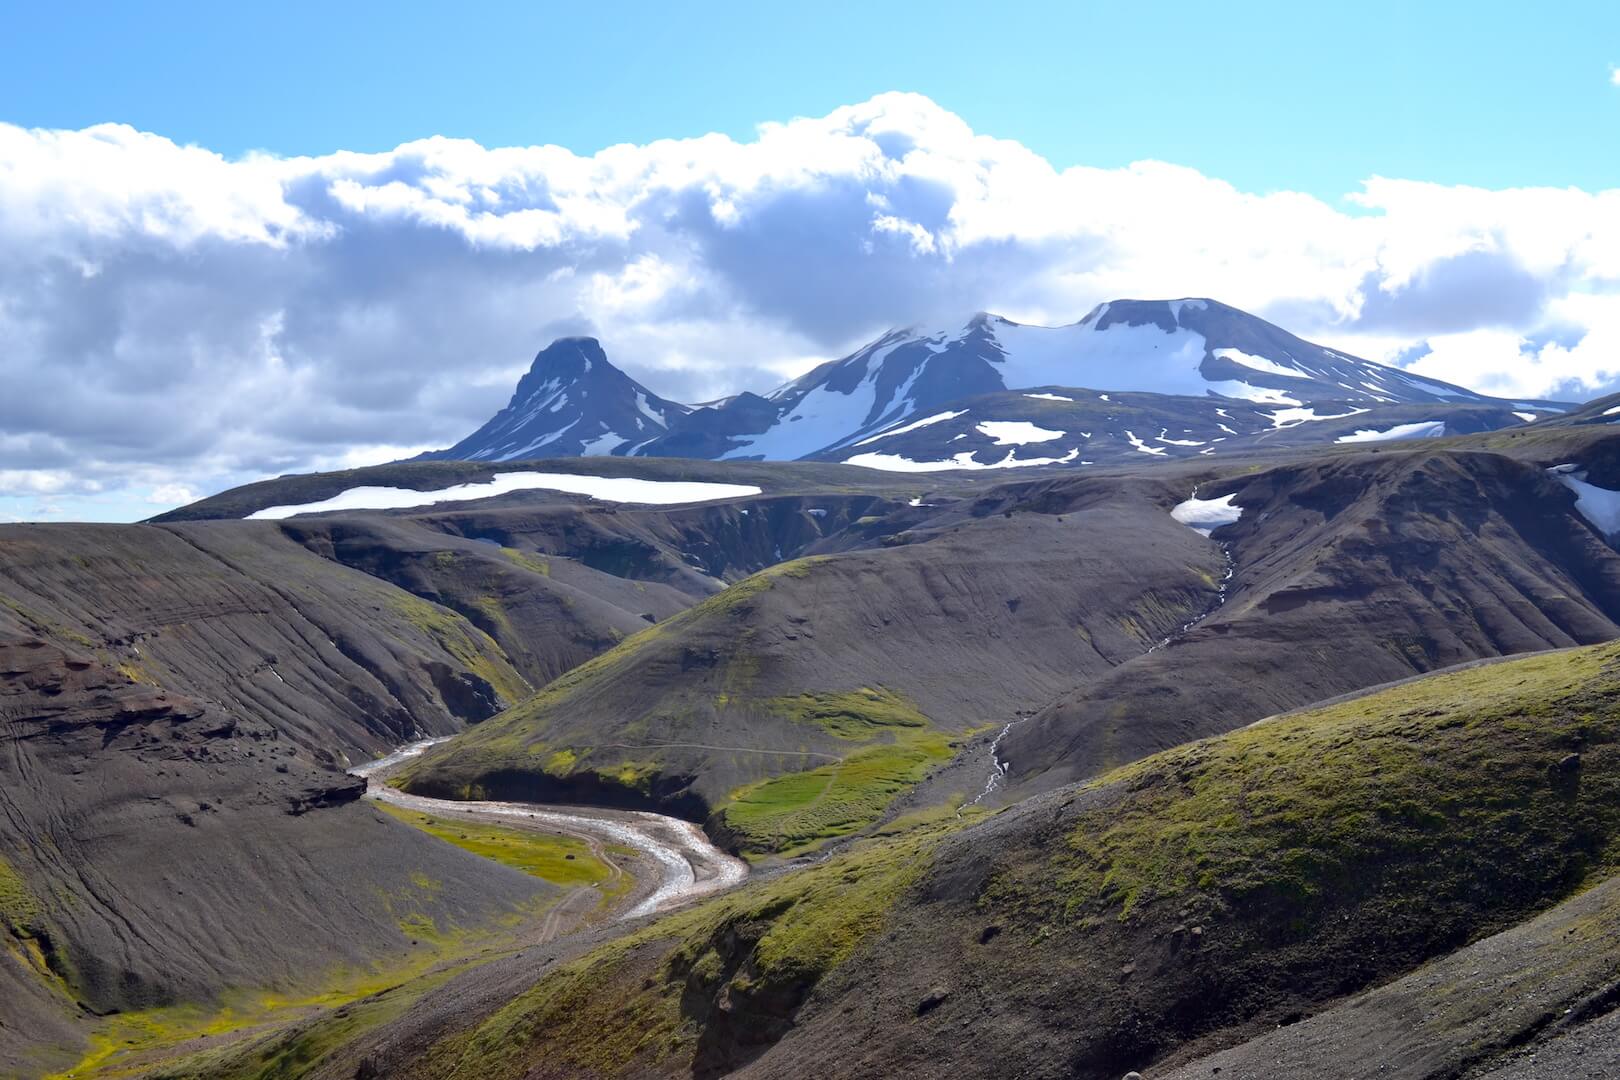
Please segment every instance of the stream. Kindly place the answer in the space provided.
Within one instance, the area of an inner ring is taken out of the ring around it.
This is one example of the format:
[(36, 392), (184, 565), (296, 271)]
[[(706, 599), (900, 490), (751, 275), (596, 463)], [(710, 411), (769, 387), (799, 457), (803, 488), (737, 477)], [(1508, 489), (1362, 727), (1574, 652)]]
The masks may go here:
[(659, 871), (649, 893), (617, 917), (628, 919), (664, 910), (694, 898), (719, 892), (740, 884), (749, 875), (747, 864), (715, 848), (700, 827), (690, 822), (653, 812), (480, 800), (458, 801), (412, 795), (372, 780), (382, 780), (401, 765), (449, 737), (441, 737), (408, 744), (374, 761), (349, 769), (349, 773), (368, 780), (367, 798), (419, 812), (451, 818), (464, 817), (500, 822), (514, 820), (567, 835), (584, 836), (634, 849)]

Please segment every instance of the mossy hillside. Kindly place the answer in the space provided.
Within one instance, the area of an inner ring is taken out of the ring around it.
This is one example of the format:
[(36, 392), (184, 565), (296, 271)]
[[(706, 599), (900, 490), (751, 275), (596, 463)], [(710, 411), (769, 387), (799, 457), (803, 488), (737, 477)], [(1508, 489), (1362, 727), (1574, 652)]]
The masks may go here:
[(549, 559), (511, 547), (501, 547), (501, 552), (509, 561), (523, 569), (543, 577), (551, 577), (551, 565)]
[(332, 1053), (366, 1033), (402, 1016), (417, 1001), (471, 963), (437, 970), (348, 1003), (221, 1047), (204, 1049), (148, 1070), (143, 1080), (295, 1080), (305, 1076)]
[[(466, 1037), (441, 1046), (429, 1076), (660, 1075), (729, 1068), (804, 1019), (793, 1011), (808, 987), (824, 987), (808, 1039), (838, 1038), (846, 1011), (836, 994), (881, 998), (896, 1037), (917, 1035), (916, 1003), (934, 986), (975, 987), (1005, 1011), (978, 1018), (974, 1039), (1003, 1038), (1009, 1075), (1024, 1052), (1081, 1076), (1114, 1076), (1149, 1065), (1169, 1047), (1229, 1026), (1266, 1022), (1392, 976), (1546, 907), (1615, 867), (1620, 827), (1620, 644), (1445, 674), (1166, 752), (1026, 808), (1015, 808), (919, 848), (923, 833), (865, 842), (809, 871), (788, 873), (677, 916), (556, 973)], [(844, 935), (815, 929), (861, 906), (861, 880), (833, 888), (850, 858), (866, 860), (864, 880), (895, 874), (872, 923), (894, 933)], [(835, 974), (860, 949), (860, 976)]]
[(39, 903), (20, 875), (4, 856), (0, 854), (0, 929), (19, 936), (28, 935), (40, 913)]
[(908, 729), (921, 729), (929, 726), (929, 720), (909, 700), (885, 688), (863, 688), (848, 692), (810, 692), (768, 699), (764, 703), (766, 710), (798, 724), (814, 727), (839, 738), (854, 740), (868, 740), (886, 733), (902, 733)]
[(437, 605), (407, 593), (399, 592), (388, 597), (396, 610), (411, 624), (429, 636), (469, 671), (489, 685), (507, 702), (519, 702), (531, 692), (529, 684), (507, 659), (497, 643), (487, 634), (459, 615)]
[(327, 1054), (367, 1031), (396, 1018), (423, 995), (478, 962), (462, 958), (424, 971), (418, 964), (378, 976), (350, 979), (325, 992), (302, 997), (261, 994), (233, 994), (228, 1005), (218, 1008), (188, 1005), (109, 1017), (94, 1039), (92, 1052), (72, 1069), (47, 1080), (278, 1080), (302, 1078)]
[[(497, 1013), (427, 1050), (409, 1076), (474, 1077), (682, 1074), (761, 1048), (797, 1022), (797, 1006), (818, 986), (864, 994), (880, 984), (894, 1001), (896, 1034), (911, 1029), (917, 995), (934, 984), (983, 987), (990, 1002), (995, 987), (1041, 987), (1042, 1000), (1086, 1003), (1086, 1023), (1076, 1025), (1073, 1010), (1033, 1008), (987, 1021), (975, 1038), (1006, 1030), (1012, 1048), (1058, 1039), (1075, 1075), (1120, 1075), (1188, 1037), (1350, 992), (1549, 905), (1611, 867), (1620, 825), (1620, 646), (1609, 645), (1442, 675), (1160, 754), (1028, 808), (1016, 808), (954, 833), (927, 829), (865, 842), (810, 868), (770, 878), (671, 916), (552, 973)], [(995, 948), (970, 949), (989, 924), (1000, 931)], [(834, 996), (814, 1016), (830, 1023), (843, 1014)], [(860, 979), (835, 974), (859, 949)]]
[[(592, 760), (591, 745), (558, 745), (545, 734), (554, 718), (564, 717), (582, 699), (632, 672), (646, 650), (661, 642), (677, 640), (691, 627), (734, 620), (738, 608), (772, 587), (779, 578), (807, 576), (822, 558), (804, 558), (773, 566), (736, 583), (675, 616), (628, 637), (613, 648), (558, 676), (530, 698), (431, 750), (397, 774), (392, 782), (407, 790), (466, 798), (476, 797), (483, 778), (493, 773), (531, 773), (538, 776), (567, 777), (586, 770), (611, 785), (625, 769), (617, 754), (610, 760)], [(657, 763), (631, 763), (640, 788), (645, 788), (648, 772), (657, 770)]]
[[(1164, 1048), (1226, 1026), (1284, 1014), (1365, 987), (1521, 920), (1620, 867), (1620, 645), (1610, 644), (1434, 676), (1344, 703), (1279, 718), (1125, 766), (1060, 798), (1001, 849), (963, 921), (995, 919), (1015, 947), (998, 956), (1009, 978), (1034, 977), (1050, 983), (1055, 994), (1102, 1002), (1083, 1041), (1140, 1067)], [(1136, 971), (1129, 999), (1118, 997), (1119, 971)], [(1065, 965), (1056, 956), (1087, 957), (1086, 964)]]
[(848, 693), (808, 693), (769, 700), (770, 710), (799, 724), (809, 725), (841, 739), (871, 743), (830, 764), (774, 777), (738, 789), (718, 812), (710, 827), (747, 855), (801, 852), (876, 823), (897, 796), (924, 779), (930, 769), (952, 757), (952, 738), (936, 730), (913, 704), (889, 690), (865, 688)]
[[(334, 1010), (344, 1011), (354, 1002), (434, 973), (466, 965), (475, 957), (510, 948), (521, 939), (522, 930), (542, 918), (558, 898), (554, 893), (516, 907), (500, 918), (479, 925), (462, 925), (427, 914), (423, 903), (439, 892), (442, 883), (415, 872), (400, 889), (385, 892), (383, 898), (405, 940), (399, 955), (375, 966), (336, 965), (326, 970), (310, 971), (294, 985), (231, 988), (209, 1001), (189, 1001), (108, 1015), (95, 1020), (84, 1054), (74, 1066), (47, 1080), (94, 1077), (100, 1080), (157, 1075), (157, 1063), (181, 1061), (210, 1040), (233, 1039), (261, 1032), (270, 1033)], [(174, 1075), (217, 1076), (206, 1071)]]
[(688, 1073), (702, 1070), (705, 1059), (728, 1053), (732, 1040), (767, 1046), (788, 1029), (798, 1008), (818, 982), (881, 928), (898, 898), (927, 869), (930, 852), (946, 830), (937, 828), (878, 843), (869, 842), (806, 870), (760, 882), (666, 918), (559, 969), (469, 1031), (451, 1037), (428, 1050), (410, 1075), (458, 1080)]
[[(1594, 868), (1612, 865), (1612, 841), (1620, 816), (1620, 647), (1546, 655), (1427, 679), (1327, 708), (1261, 724), (1127, 766), (1107, 779), (1133, 789), (1125, 807), (1088, 814), (1071, 832), (1072, 864), (1063, 881), (1068, 915), (1129, 917), (1140, 905), (1196, 895), (1208, 902), (1267, 903), (1290, 909), (1300, 918), (1359, 889), (1357, 867), (1421, 862), (1425, 880), (1467, 887), (1502, 877), (1501, 865), (1524, 859), (1539, 866), (1523, 883), (1536, 893), (1581, 880)], [(1413, 900), (1426, 906), (1440, 902), (1426, 895)]]

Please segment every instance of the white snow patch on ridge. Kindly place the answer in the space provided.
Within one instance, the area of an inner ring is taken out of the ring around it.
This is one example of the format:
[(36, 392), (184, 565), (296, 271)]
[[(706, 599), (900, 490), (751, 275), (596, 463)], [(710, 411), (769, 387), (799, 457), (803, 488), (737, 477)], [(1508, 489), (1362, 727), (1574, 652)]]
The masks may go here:
[(1548, 470), (1554, 477), (1573, 491), (1577, 495), (1576, 510), (1607, 537), (1611, 537), (1620, 532), (1620, 492), (1599, 487), (1586, 481), (1587, 472), (1568, 465), (1561, 465)]
[(1007, 388), (1032, 387), (1084, 387), (1104, 391), (1141, 391), (1200, 395), (1206, 385), (1198, 370), (1206, 352), (1206, 340), (1200, 333), (1180, 328), (1168, 333), (1155, 324), (1132, 325), (1114, 324), (1103, 330), (1093, 329), (1105, 312), (1098, 310), (1096, 321), (1055, 328), (1002, 323), (995, 327), (995, 340), (1002, 353), (990, 361), (1000, 372)]
[(957, 410), (938, 413), (896, 428), (884, 431), (861, 440), (854, 445), (858, 446), (865, 445), (883, 438), (899, 435), (963, 415), (969, 410)]
[(986, 421), (975, 426), (979, 432), (995, 440), (996, 445), (1007, 446), (1049, 441), (1063, 437), (1066, 432), (1040, 428), (1029, 421)]
[(1237, 522), (1243, 513), (1242, 508), (1234, 505), (1235, 493), (1214, 499), (1200, 500), (1195, 495), (1172, 508), (1171, 515), (1173, 519), (1206, 536), (1210, 536), (1214, 529)]
[(1298, 379), (1312, 379), (1312, 375), (1277, 363), (1267, 358), (1246, 353), (1236, 348), (1220, 348), (1213, 351), (1213, 355), (1263, 373)]
[(1163, 455), (1168, 452), (1162, 447), (1150, 447), (1130, 430), (1123, 432), (1131, 444), (1139, 452), (1151, 455)]
[(1043, 466), (1069, 463), (1075, 460), (1079, 452), (1077, 447), (1060, 458), (1016, 458), (1014, 450), (1009, 450), (1005, 458), (995, 463), (985, 464), (974, 459), (972, 451), (959, 453), (945, 461), (914, 461), (899, 455), (871, 452), (855, 455), (845, 460), (845, 464), (885, 471), (908, 472), (931, 472), (961, 470), (977, 470)]
[(607, 456), (615, 449), (630, 440), (613, 431), (608, 431), (593, 439), (585, 441), (582, 445), (581, 456)]
[(1512, 415), (1527, 423), (1534, 422), (1537, 418), (1536, 413), (1516, 411)]
[(1024, 396), (1031, 399), (1042, 400), (1068, 402), (1074, 402), (1074, 398), (1056, 394), (1041, 392), (1043, 393), (1026, 393)]
[(1445, 435), (1445, 423), (1440, 421), (1426, 421), (1408, 424), (1398, 425), (1383, 431), (1368, 429), (1359, 430), (1352, 434), (1340, 436), (1334, 441), (1338, 443), (1354, 443), (1419, 438), (1441, 437)]
[(1281, 429), (1294, 426), (1306, 422), (1345, 418), (1371, 411), (1364, 408), (1351, 408), (1347, 413), (1319, 415), (1310, 406), (1300, 408), (1286, 408), (1270, 413), (1274, 429)]
[(1227, 380), (1207, 383), (1207, 388), (1210, 393), (1220, 396), (1262, 403), (1296, 406), (1302, 404), (1297, 400), (1289, 397), (1282, 391), (1269, 388), (1256, 387), (1244, 381)]
[(762, 494), (759, 486), (679, 481), (659, 481), (625, 477), (605, 477), (535, 472), (496, 473), (489, 481), (466, 483), (431, 491), (366, 486), (351, 488), (325, 500), (313, 503), (271, 506), (248, 515), (248, 519), (275, 520), (297, 515), (345, 510), (400, 509), (488, 498), (517, 491), (541, 489), (580, 494), (605, 501), (648, 504), (673, 504)]

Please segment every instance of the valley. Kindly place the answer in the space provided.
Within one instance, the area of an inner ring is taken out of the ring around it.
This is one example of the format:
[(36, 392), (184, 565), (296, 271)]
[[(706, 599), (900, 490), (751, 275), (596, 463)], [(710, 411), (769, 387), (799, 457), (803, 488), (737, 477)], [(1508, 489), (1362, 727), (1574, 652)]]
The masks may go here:
[(462, 11), (416, 5), (11, 4), (0, 90), (0, 1080), (1620, 1080), (1620, 187), (1614, 167), (1620, 4), (1506, 5), (530, 4), (495, 1)]
[[(1604, 400), (1537, 419), (1418, 439), (1254, 443), (1202, 454), (920, 474), (841, 463), (586, 456), (517, 462), (431, 460), (260, 481), (134, 526), (0, 525), (0, 916), (0, 1074), (21, 1076), (366, 1077), (930, 1075), (1123, 1076), (1261, 1075), (1277, 1055), (1306, 1075), (1359, 1075), (1345, 1046), (1410, 1045), (1381, 1076), (1515, 1075), (1524, 1046), (1581, 1047), (1611, 1014), (1599, 991), (1619, 960), (1601, 934), (1615, 870), (1612, 756), (1620, 575), (1607, 499), (1620, 489), (1620, 438)], [(1548, 987), (1534, 1016), (1461, 970), (1492, 964)], [(1581, 940), (1579, 964), (1539, 941)]]

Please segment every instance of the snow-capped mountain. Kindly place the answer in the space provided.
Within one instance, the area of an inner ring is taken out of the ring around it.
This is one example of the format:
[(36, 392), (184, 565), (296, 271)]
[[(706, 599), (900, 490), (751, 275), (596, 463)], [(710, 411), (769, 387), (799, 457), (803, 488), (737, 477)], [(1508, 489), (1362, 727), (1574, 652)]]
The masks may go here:
[(422, 455), (429, 459), (500, 461), (540, 457), (587, 456), (630, 453), (669, 432), (672, 425), (691, 411), (689, 407), (662, 399), (609, 363), (599, 342), (592, 337), (561, 338), (540, 352), (520, 381), (508, 405), (483, 426), (451, 448)]
[[(1056, 327), (1028, 326), (985, 312), (950, 330), (893, 330), (844, 358), (828, 362), (766, 396), (746, 392), (709, 406), (689, 407), (662, 401), (611, 367), (593, 339), (568, 339), (543, 352), (509, 407), (471, 438), (436, 456), (485, 459), (601, 453), (724, 459), (848, 461), (879, 468), (942, 469), (1090, 463), (1118, 457), (1206, 455), (1259, 442), (1344, 442), (1468, 432), (1524, 423), (1565, 408), (1555, 402), (1507, 402), (1309, 343), (1264, 320), (1211, 299), (1105, 302), (1077, 323)], [(589, 386), (569, 381), (563, 360), (541, 364), (555, 350), (584, 357)]]

